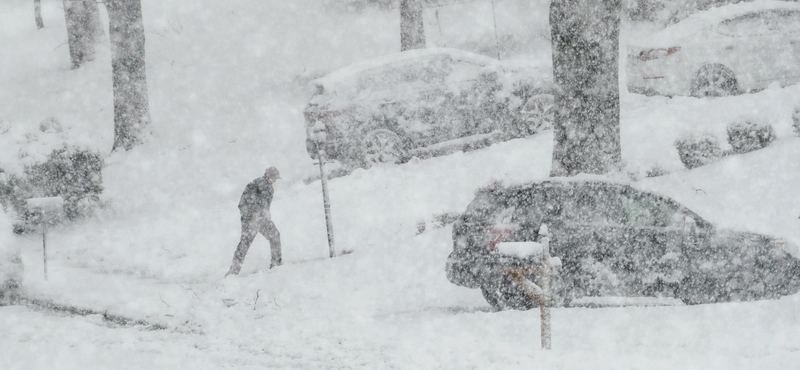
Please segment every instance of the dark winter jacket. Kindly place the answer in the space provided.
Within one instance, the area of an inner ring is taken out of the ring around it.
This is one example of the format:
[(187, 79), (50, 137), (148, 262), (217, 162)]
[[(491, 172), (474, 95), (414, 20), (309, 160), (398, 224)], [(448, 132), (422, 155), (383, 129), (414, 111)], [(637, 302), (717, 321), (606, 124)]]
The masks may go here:
[(251, 216), (269, 210), (273, 196), (274, 191), (271, 181), (265, 177), (261, 177), (254, 180), (247, 185), (241, 197), (239, 204), (239, 208), (242, 215)]

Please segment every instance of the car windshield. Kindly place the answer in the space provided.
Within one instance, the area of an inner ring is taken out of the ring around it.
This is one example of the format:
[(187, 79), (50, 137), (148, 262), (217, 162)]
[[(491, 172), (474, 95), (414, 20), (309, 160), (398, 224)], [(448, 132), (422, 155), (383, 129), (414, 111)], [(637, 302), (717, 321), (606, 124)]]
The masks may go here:
[(383, 67), (374, 69), (364, 73), (358, 77), (355, 88), (360, 92), (368, 93), (377, 90), (393, 90), (399, 88), (418, 88), (427, 84), (439, 84), (444, 82), (445, 78), (452, 69), (452, 63), (449, 58), (442, 56), (436, 55), (431, 57), (409, 60)]
[(625, 212), (625, 223), (631, 226), (640, 227), (678, 228), (682, 225), (683, 215), (675, 205), (662, 199), (654, 197), (637, 194), (621, 194), (620, 199)]

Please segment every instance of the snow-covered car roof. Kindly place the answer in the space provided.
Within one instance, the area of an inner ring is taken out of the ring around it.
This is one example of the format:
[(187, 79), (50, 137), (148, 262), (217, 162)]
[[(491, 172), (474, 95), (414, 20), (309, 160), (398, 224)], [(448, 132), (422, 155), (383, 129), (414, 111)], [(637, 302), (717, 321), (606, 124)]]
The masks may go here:
[(589, 183), (600, 184), (618, 185), (623, 186), (627, 185), (629, 186), (633, 184), (629, 181), (612, 178), (601, 175), (581, 173), (575, 176), (569, 177), (551, 177), (543, 178), (531, 181), (516, 182), (504, 180), (495, 180), (488, 185), (478, 190), (480, 191), (499, 188), (508, 189), (514, 189), (525, 188), (534, 185), (552, 183), (579, 184), (585, 184)]
[(700, 31), (720, 22), (753, 12), (768, 10), (800, 10), (800, 3), (781, 1), (754, 1), (727, 5), (709, 9), (693, 14), (681, 21), (665, 28), (650, 35), (638, 38), (630, 44), (635, 46), (656, 47), (662, 47), (681, 46), (673, 44)]
[(317, 86), (323, 86), (326, 90), (331, 89), (338, 84), (350, 80), (354, 77), (368, 71), (397, 63), (424, 57), (439, 55), (448, 56), (455, 61), (465, 61), (485, 66), (500, 66), (501, 62), (493, 58), (461, 50), (449, 48), (428, 48), (426, 49), (419, 49), (390, 54), (379, 57), (358, 62), (334, 71), (326, 76), (312, 81), (311, 83)]

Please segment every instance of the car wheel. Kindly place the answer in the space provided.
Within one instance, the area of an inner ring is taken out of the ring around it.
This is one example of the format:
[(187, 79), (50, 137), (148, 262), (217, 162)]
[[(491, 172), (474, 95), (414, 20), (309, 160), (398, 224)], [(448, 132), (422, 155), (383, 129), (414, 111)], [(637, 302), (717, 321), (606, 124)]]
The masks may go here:
[(495, 289), (488, 287), (480, 287), (481, 291), (486, 302), (496, 311), (501, 311), (505, 309), (503, 305), (501, 304), (499, 296), (499, 291)]
[(391, 163), (393, 164), (400, 163), (406, 155), (402, 140), (399, 135), (389, 130), (384, 129), (380, 129), (369, 132), (364, 138), (362, 142), (363, 154), (363, 159), (366, 167), (368, 168), (376, 164)]
[(553, 127), (554, 117), (554, 107), (555, 105), (554, 96), (549, 94), (540, 94), (529, 98), (520, 108), (520, 121), (516, 128), (516, 135), (520, 137), (528, 136)]
[(691, 95), (695, 97), (718, 97), (734, 95), (738, 93), (738, 83), (734, 73), (728, 68), (720, 64), (713, 64), (702, 67), (697, 73), (692, 83), (691, 91)]
[(509, 277), (505, 276), (502, 280), (495, 284), (480, 287), (486, 301), (497, 311), (510, 310), (528, 310), (537, 306), (535, 302), (516, 284)]

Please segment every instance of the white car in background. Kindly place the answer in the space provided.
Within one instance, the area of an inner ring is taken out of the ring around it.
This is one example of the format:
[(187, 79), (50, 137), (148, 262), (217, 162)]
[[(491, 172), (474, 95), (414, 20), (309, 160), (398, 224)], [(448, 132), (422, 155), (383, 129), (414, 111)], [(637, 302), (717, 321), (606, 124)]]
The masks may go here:
[(551, 69), (537, 68), (532, 61), (503, 61), (461, 50), (445, 48), (427, 48), (396, 53), (356, 63), (313, 81), (317, 91), (310, 100), (304, 112), (306, 121), (307, 149), (312, 159), (317, 157), (314, 126), (325, 128), (324, 148), (328, 157), (352, 168), (365, 167), (386, 163), (402, 163), (413, 157), (422, 158), (446, 154), (455, 150), (473, 150), (498, 142), (534, 134), (552, 126), (554, 98)]
[(699, 97), (716, 97), (761, 90), (774, 83), (786, 86), (800, 82), (800, 4), (781, 1), (757, 1), (718, 7), (694, 14), (681, 21), (651, 35), (638, 39), (628, 46), (627, 76), (629, 92), (650, 95), (689, 95)]

